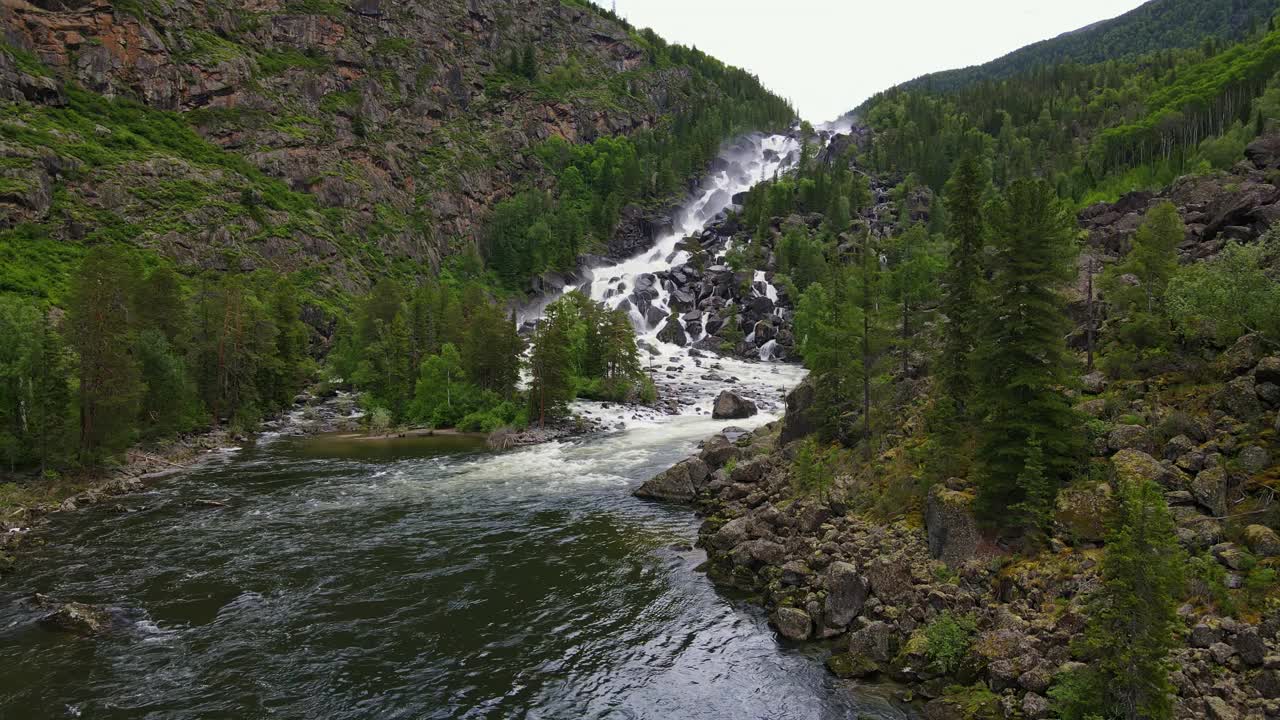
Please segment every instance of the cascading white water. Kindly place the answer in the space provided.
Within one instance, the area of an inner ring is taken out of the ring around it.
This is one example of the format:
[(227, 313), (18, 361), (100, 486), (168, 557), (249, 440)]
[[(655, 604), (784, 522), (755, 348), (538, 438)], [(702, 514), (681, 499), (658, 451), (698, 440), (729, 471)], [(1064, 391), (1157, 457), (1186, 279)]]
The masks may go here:
[[(735, 196), (795, 165), (799, 159), (801, 147), (798, 138), (788, 135), (755, 133), (740, 138), (723, 149), (713, 166), (713, 170), (703, 181), (698, 190), (673, 218), (673, 231), (658, 240), (650, 250), (616, 264), (595, 268), (590, 271), (589, 290), (592, 298), (612, 308), (627, 307), (637, 330), (646, 335), (656, 335), (670, 314), (669, 291), (654, 275), (688, 262), (689, 254), (676, 248), (682, 239), (702, 233), (709, 223), (734, 204)], [(757, 273), (756, 280), (764, 281), (763, 273)]]
[[(566, 292), (580, 290), (609, 307), (627, 309), (645, 350), (648, 368), (657, 383), (678, 398), (679, 415), (706, 414), (719, 391), (730, 388), (756, 401), (764, 413), (780, 410), (782, 394), (800, 381), (805, 371), (797, 366), (772, 363), (753, 363), (664, 342), (657, 337), (671, 317), (671, 290), (659, 276), (689, 261), (689, 252), (677, 249), (684, 238), (701, 236), (712, 222), (735, 205), (735, 197), (799, 164), (801, 145), (797, 131), (785, 134), (751, 133), (726, 144), (698, 188), (673, 217), (673, 231), (657, 239), (653, 247), (626, 260), (585, 270), (583, 278), (525, 307), (520, 318), (522, 323), (540, 318), (547, 304)], [(659, 421), (665, 413), (651, 409), (579, 401), (574, 410), (603, 422), (614, 429), (634, 425), (634, 421)], [(779, 294), (762, 270), (753, 272), (752, 294), (776, 302)], [(850, 131), (847, 123), (839, 121), (818, 128), (824, 139)], [(771, 339), (759, 348), (760, 360), (774, 360), (778, 343)], [(732, 248), (732, 240), (726, 238), (722, 250), (706, 264), (715, 265)], [(700, 322), (696, 332), (688, 333), (690, 345), (708, 335)], [(677, 318), (686, 331), (691, 324)]]

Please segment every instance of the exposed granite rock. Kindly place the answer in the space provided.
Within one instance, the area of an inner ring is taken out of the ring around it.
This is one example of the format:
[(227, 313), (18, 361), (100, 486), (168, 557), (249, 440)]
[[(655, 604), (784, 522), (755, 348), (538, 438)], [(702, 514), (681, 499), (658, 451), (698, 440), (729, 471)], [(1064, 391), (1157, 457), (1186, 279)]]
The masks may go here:
[(694, 457), (683, 461), (642, 484), (634, 493), (637, 497), (661, 500), (684, 502), (691, 501), (705, 487), (709, 474), (709, 468), (701, 459)]

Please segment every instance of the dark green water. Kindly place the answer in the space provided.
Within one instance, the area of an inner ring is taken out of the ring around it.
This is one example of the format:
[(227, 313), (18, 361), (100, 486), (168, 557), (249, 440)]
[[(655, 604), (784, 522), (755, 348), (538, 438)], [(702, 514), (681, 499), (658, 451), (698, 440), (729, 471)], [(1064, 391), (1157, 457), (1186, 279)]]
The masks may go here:
[[(871, 693), (848, 688), (829, 676), (814, 655), (780, 644), (757, 609), (722, 596), (695, 568), (703, 556), (671, 546), (694, 540), (698, 521), (686, 510), (635, 500), (629, 490), (678, 459), (722, 423), (686, 416), (661, 425), (579, 444), (553, 444), (496, 456), (426, 441), (322, 448), (283, 440), (228, 455), (194, 472), (86, 512), (60, 515), (39, 535), (48, 543), (27, 556), (25, 568), (0, 585), (0, 718), (656, 718), (896, 718), (904, 715)], [(32, 591), (109, 606), (116, 622), (111, 634), (92, 640), (43, 631), (23, 601)], [(193, 499), (222, 499), (229, 507), (213, 510), (192, 505)]]

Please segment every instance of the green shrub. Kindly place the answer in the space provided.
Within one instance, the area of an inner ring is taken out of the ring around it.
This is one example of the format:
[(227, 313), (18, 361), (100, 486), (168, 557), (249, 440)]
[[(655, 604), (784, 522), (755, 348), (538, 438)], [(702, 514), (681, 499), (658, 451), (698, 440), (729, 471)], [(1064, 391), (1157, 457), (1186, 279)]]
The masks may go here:
[(973, 614), (957, 615), (948, 611), (942, 613), (927, 625), (924, 632), (927, 643), (926, 653), (935, 667), (940, 671), (948, 675), (953, 674), (959, 670), (970, 649), (977, 625)]

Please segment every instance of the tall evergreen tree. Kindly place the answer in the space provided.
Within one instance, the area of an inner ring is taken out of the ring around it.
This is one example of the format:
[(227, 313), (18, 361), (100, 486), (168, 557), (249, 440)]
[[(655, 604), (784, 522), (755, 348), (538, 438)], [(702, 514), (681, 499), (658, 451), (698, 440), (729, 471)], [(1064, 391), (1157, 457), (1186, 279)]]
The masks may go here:
[(973, 356), (981, 329), (981, 296), (983, 281), (983, 252), (986, 230), (983, 214), (983, 199), (986, 183), (979, 160), (974, 154), (962, 158), (953, 177), (948, 184), (945, 204), (948, 218), (947, 237), (950, 243), (949, 263), (943, 281), (943, 291), (940, 309), (945, 322), (941, 353), (938, 359), (939, 402), (948, 404), (954, 409), (955, 417), (953, 421), (962, 423), (969, 410), (976, 381)]
[[(979, 491), (975, 508), (985, 522), (1011, 529), (1037, 525), (1048, 512), (1059, 486), (1077, 470), (1082, 448), (1078, 419), (1065, 392), (1075, 378), (1065, 341), (1069, 328), (1060, 289), (1072, 275), (1075, 222), (1071, 213), (1045, 181), (1015, 181), (992, 211), (991, 224), (996, 253), (988, 313), (977, 354), (980, 369), (982, 422), (979, 439)], [(1043, 471), (1028, 475), (1026, 466), (1033, 452), (1043, 464)], [(1026, 484), (1034, 474), (1036, 486)]]
[(536, 417), (540, 427), (545, 427), (547, 421), (561, 419), (568, 411), (568, 406), (574, 395), (573, 379), (570, 369), (572, 361), (570, 346), (575, 313), (571, 304), (560, 302), (549, 306), (533, 335), (529, 364), (531, 375), (529, 389), (529, 413), (531, 420)]
[(69, 342), (78, 355), (80, 438), (80, 455), (82, 462), (95, 463), (125, 447), (135, 432), (139, 401), (144, 389), (137, 360), (133, 352), (134, 331), (137, 320), (132, 300), (138, 281), (134, 260), (123, 250), (114, 246), (96, 246), (86, 255), (71, 281), (66, 329)]
[(29, 396), (27, 418), (27, 434), (35, 461), (41, 474), (62, 466), (67, 459), (72, 399), (68, 378), (71, 374), (71, 365), (64, 342), (55, 329), (50, 318), (46, 315), (39, 321), (36, 350), (30, 355), (32, 362), (29, 368)]
[(1170, 680), (1170, 653), (1178, 646), (1181, 623), (1176, 611), (1183, 588), (1185, 555), (1175, 536), (1175, 524), (1164, 499), (1162, 490), (1151, 478), (1122, 479), (1119, 485), (1117, 509), (1106, 538), (1106, 552), (1102, 565), (1102, 587), (1089, 600), (1089, 614), (1082, 645), (1090, 661), (1083, 677), (1073, 679), (1078, 691), (1065, 698), (1059, 710), (1064, 717), (1104, 716), (1132, 720), (1166, 720), (1172, 716), (1175, 691)]

